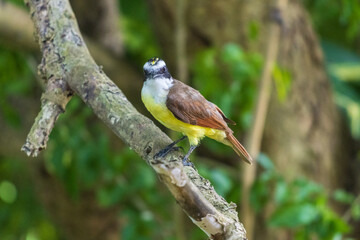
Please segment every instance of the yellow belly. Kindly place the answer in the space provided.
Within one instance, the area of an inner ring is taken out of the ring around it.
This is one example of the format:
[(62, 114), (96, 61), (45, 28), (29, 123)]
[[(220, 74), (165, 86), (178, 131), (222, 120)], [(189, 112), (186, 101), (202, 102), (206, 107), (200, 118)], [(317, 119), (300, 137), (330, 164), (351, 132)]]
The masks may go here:
[(182, 133), (188, 137), (190, 144), (195, 146), (198, 145), (200, 140), (205, 136), (209, 137), (223, 143), (226, 136), (225, 132), (220, 130), (188, 124), (183, 122), (179, 120), (173, 115), (171, 111), (168, 110), (165, 104), (159, 104), (155, 102), (151, 96), (142, 96), (142, 100), (148, 111), (161, 123), (168, 128), (178, 132)]

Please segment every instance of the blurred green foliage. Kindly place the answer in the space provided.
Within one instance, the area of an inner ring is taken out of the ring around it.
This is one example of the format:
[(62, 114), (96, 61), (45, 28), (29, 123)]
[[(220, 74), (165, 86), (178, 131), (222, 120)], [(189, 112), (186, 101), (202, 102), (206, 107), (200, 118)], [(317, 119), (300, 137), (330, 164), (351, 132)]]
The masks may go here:
[(348, 120), (352, 135), (359, 140), (360, 136), (360, 70), (360, 56), (340, 46), (327, 42), (322, 43), (327, 62), (327, 69), (334, 88), (335, 101), (344, 111)]
[[(150, 168), (129, 147), (123, 146), (78, 98), (74, 97), (70, 102), (65, 113), (59, 120), (51, 136), (48, 148), (43, 155), (47, 170), (64, 185), (67, 192), (74, 202), (78, 202), (83, 191), (94, 190), (100, 207), (106, 208), (117, 206), (121, 208), (118, 213), (121, 224), (121, 239), (176, 239), (174, 232), (173, 210), (175, 202)], [(325, 190), (323, 186), (302, 177), (288, 181), (278, 172), (270, 159), (263, 154), (259, 159), (261, 174), (253, 186), (250, 198), (254, 209), (259, 212), (271, 204), (273, 210), (266, 224), (275, 229), (289, 229), (294, 232), (297, 239), (340, 239), (351, 230), (348, 220), (356, 221), (360, 219), (360, 198), (340, 189), (332, 193)], [(326, 66), (333, 83), (336, 103), (345, 111), (353, 137), (360, 138), (360, 72), (360, 57), (355, 52), (356, 39), (359, 34), (360, 5), (357, 0), (330, 1), (326, 0), (302, 0), (309, 10), (315, 26), (323, 41), (323, 48), (326, 55)], [(245, 50), (232, 42), (219, 49), (209, 48), (197, 53), (191, 68), (193, 85), (202, 92), (204, 96), (219, 105), (226, 115), (238, 123), (236, 132), (247, 130), (252, 120), (252, 112), (256, 97), (258, 81), (263, 63), (263, 56)], [(29, 240), (55, 240), (64, 238), (54, 222), (50, 218), (37, 198), (26, 161), (8, 156), (0, 156), (0, 240), (24, 239)], [(15, 111), (9, 103), (14, 97), (33, 97), (33, 92), (40, 88), (36, 83), (34, 66), (32, 57), (19, 51), (10, 50), (0, 45), (0, 114), (9, 126), (21, 128), (21, 113)], [(146, 3), (142, 0), (120, 1), (120, 8), (123, 14), (122, 25), (127, 55), (136, 65), (142, 65), (143, 61), (155, 55), (161, 56), (154, 32), (151, 28)], [(196, 162), (199, 172), (211, 181), (218, 193), (228, 200), (238, 203), (242, 197), (237, 171), (218, 165), (214, 168), (208, 166), (206, 162)], [(286, 101), (288, 91), (291, 86), (291, 74), (280, 66), (275, 66), (273, 73), (279, 101)], [(222, 146), (213, 141), (204, 140), (204, 144), (210, 149), (218, 154), (231, 153), (231, 149)], [(335, 213), (330, 204), (331, 201), (340, 202), (347, 210), (347, 220)], [(191, 225), (191, 229), (185, 228), (188, 239), (204, 239), (204, 234), (196, 227)], [(259, 33), (259, 23), (251, 22), (248, 29), (250, 39), (256, 40)], [(17, 4), (23, 5), (21, 0), (16, 0)]]
[(360, 2), (357, 0), (347, 0), (335, 1), (319, 0), (315, 1), (309, 0), (303, 0), (311, 14), (317, 33), (321, 35), (323, 49), (326, 57), (327, 65), (327, 69), (333, 83), (336, 103), (344, 110), (348, 119), (352, 135), (359, 140), (360, 137), (360, 58), (358, 54), (360, 50), (358, 43), (360, 32)]
[(149, 16), (146, 3), (144, 0), (139, 0), (125, 1), (121, 0), (123, 1), (119, 1), (120, 5), (120, 10), (122, 14), (121, 24), (122, 24), (124, 43), (128, 58), (132, 59), (135, 63), (141, 66), (145, 60), (149, 59), (155, 56), (159, 56), (160, 50), (156, 41), (157, 41), (155, 34), (151, 26), (151, 22)]
[(54, 240), (59, 239), (59, 234), (54, 226), (49, 219), (43, 208), (37, 199), (27, 168), (27, 163), (25, 163), (19, 159), (0, 156), (0, 235), (2, 240), (27, 239), (32, 236), (32, 239), (45, 239)]
[[(259, 54), (245, 51), (239, 46), (233, 43), (228, 43), (220, 49), (210, 48), (204, 50), (197, 53), (194, 63), (191, 64), (193, 76), (193, 86), (203, 94), (205, 98), (209, 99), (221, 108), (225, 115), (238, 124), (232, 128), (237, 132), (248, 129), (252, 121), (252, 112), (255, 102), (257, 90), (257, 81), (260, 75), (263, 61), (263, 58)], [(202, 144), (208, 146), (212, 151), (223, 154), (232, 154), (231, 148), (224, 148), (221, 144), (204, 138)]]
[(277, 93), (278, 100), (281, 102), (285, 102), (286, 99), (291, 86), (291, 73), (285, 69), (276, 64), (275, 65), (273, 69), (272, 76), (272, 77), (274, 81)]
[(20, 114), (15, 111), (9, 104), (10, 100), (16, 96), (29, 94), (31, 85), (33, 85), (34, 71), (30, 63), (30, 56), (20, 52), (16, 51), (11, 51), (7, 49), (3, 46), (0, 46), (0, 103), (0, 114), (4, 116), (4, 120), (11, 126), (15, 127), (19, 127), (20, 123)]
[(256, 97), (257, 85), (257, 81), (261, 72), (263, 59), (259, 54), (246, 52), (239, 46), (230, 42), (221, 49), (209, 48), (198, 53), (194, 62), (192, 71), (194, 75), (193, 79), (195, 87), (201, 91), (205, 98), (210, 99), (220, 107), (227, 116), (237, 122), (241, 130), (248, 129), (252, 120), (252, 111)]
[[(27, 163), (20, 159), (10, 156), (0, 156), (0, 235), (2, 240), (23, 239), (46, 239), (53, 240), (58, 239), (59, 234), (43, 209), (37, 198), (29, 175)], [(18, 112), (13, 106), (13, 102), (16, 102), (16, 98), (28, 97), (39, 87), (36, 83), (33, 57), (28, 54), (18, 51), (10, 50), (5, 47), (0, 45), (0, 115), (2, 119), (7, 126), (14, 129), (22, 127), (21, 112)], [(11, 136), (2, 136), (6, 138)]]
[(349, 47), (353, 47), (356, 43), (356, 39), (360, 31), (359, 25), (360, 21), (360, 2), (357, 0), (341, 0), (337, 1), (319, 0), (314, 1), (312, 0), (302, 0), (309, 11), (313, 20), (316, 32), (320, 34), (324, 39), (335, 42), (340, 45), (343, 45)]
[(273, 228), (282, 228), (294, 230), (295, 235), (295, 239), (312, 239), (314, 236), (317, 239), (337, 239), (350, 231), (350, 225), (330, 207), (330, 201), (334, 199), (342, 203), (346, 203), (347, 207), (351, 204), (358, 206), (360, 203), (354, 203), (354, 196), (341, 190), (336, 191), (333, 199), (333, 194), (328, 192), (320, 185), (303, 177), (299, 177), (291, 181), (286, 181), (280, 173), (276, 169), (269, 158), (265, 155), (261, 154), (258, 161), (263, 170), (253, 186), (250, 198), (254, 208), (258, 212), (262, 211), (266, 206), (271, 205), (273, 210), (268, 220), (269, 226)]

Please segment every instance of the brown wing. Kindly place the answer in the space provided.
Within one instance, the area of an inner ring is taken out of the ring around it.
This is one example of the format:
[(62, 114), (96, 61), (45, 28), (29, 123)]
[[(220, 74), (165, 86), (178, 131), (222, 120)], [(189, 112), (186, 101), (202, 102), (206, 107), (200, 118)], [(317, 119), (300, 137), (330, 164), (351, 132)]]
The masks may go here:
[(208, 101), (196, 90), (190, 87), (179, 81), (174, 80), (174, 84), (170, 90), (167, 99), (166, 104), (168, 109), (173, 113), (175, 117), (184, 122), (189, 124), (212, 128), (214, 129), (227, 130), (228, 128), (226, 122), (234, 124), (234, 122), (226, 118), (222, 111), (214, 104)]

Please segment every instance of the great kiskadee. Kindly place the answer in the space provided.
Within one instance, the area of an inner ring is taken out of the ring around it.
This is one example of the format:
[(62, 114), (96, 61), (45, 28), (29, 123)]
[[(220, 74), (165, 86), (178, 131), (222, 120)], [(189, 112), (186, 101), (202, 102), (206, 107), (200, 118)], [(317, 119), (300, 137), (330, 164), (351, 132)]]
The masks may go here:
[(235, 122), (227, 118), (221, 110), (214, 104), (206, 100), (198, 91), (187, 85), (173, 78), (169, 72), (164, 61), (159, 58), (152, 58), (143, 65), (145, 77), (143, 87), (141, 93), (142, 100), (149, 112), (161, 123), (168, 128), (184, 134), (184, 136), (156, 154), (155, 157), (163, 157), (172, 150), (177, 143), (187, 137), (190, 144), (189, 150), (183, 160), (184, 165), (189, 165), (188, 158), (194, 149), (198, 146), (201, 139), (206, 136), (233, 148), (236, 153), (241, 157), (243, 155), (247, 163), (252, 163), (252, 159), (250, 155), (234, 136), (232, 131), (227, 124), (235, 125)]

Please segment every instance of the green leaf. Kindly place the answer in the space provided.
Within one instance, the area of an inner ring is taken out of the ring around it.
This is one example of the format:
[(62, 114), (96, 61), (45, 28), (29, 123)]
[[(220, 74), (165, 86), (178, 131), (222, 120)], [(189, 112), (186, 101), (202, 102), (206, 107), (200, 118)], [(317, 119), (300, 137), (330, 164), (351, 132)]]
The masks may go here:
[(286, 99), (291, 86), (291, 77), (290, 72), (286, 70), (281, 68), (277, 65), (275, 65), (272, 72), (272, 76), (275, 82), (276, 89), (277, 91), (277, 95), (280, 102), (284, 102)]
[(124, 196), (125, 195), (128, 188), (125, 188), (125, 186), (115, 186), (113, 185), (106, 188), (102, 188), (97, 191), (97, 198), (99, 202), (99, 204), (103, 207), (108, 207), (115, 204), (121, 200)]
[(360, 57), (353, 51), (351, 51), (337, 44), (327, 41), (321, 41), (321, 45), (325, 54), (327, 62), (332, 64), (333, 63), (337, 64), (342, 63), (359, 63), (360, 61)]
[(214, 169), (211, 173), (210, 180), (216, 190), (220, 195), (225, 196), (228, 194), (231, 189), (233, 185), (231, 180), (227, 173), (224, 171), (220, 169)]
[(259, 179), (257, 180), (256, 180), (251, 189), (250, 194), (250, 201), (251, 205), (255, 210), (257, 212), (261, 211), (269, 200), (270, 192), (270, 190), (266, 181), (261, 181), (263, 180)]
[(280, 180), (276, 185), (274, 196), (275, 203), (279, 205), (284, 203), (288, 198), (289, 194), (288, 190), (288, 186), (286, 182), (284, 180)]
[(352, 205), (351, 210), (352, 217), (356, 220), (360, 220), (360, 204), (358, 203), (356, 203)]
[(337, 84), (338, 88), (335, 94), (335, 98), (336, 104), (343, 108), (345, 111), (347, 115), (351, 131), (353, 137), (359, 139), (360, 137), (360, 94), (355, 91), (352, 88), (345, 85)]
[(359, 82), (360, 80), (360, 63), (358, 62), (355, 63), (351, 62), (353, 63), (338, 63), (328, 64), (328, 68), (331, 74), (333, 74), (343, 81), (351, 81), (355, 82), (355, 81)]
[(248, 34), (250, 39), (253, 40), (257, 40), (259, 35), (260, 30), (260, 26), (259, 22), (255, 21), (250, 21), (250, 23), (248, 25)]
[(46, 221), (43, 221), (39, 224), (38, 229), (39, 239), (57, 239), (56, 234), (56, 230), (54, 226), (50, 223)]
[(349, 204), (353, 202), (355, 197), (351, 194), (341, 189), (339, 189), (334, 192), (334, 198), (335, 200), (340, 202), (343, 203)]
[(244, 53), (242, 49), (236, 44), (232, 43), (229, 43), (224, 46), (222, 53), (222, 60), (227, 63), (229, 64), (233, 64), (240, 61), (244, 61)]
[(299, 178), (294, 181), (294, 186), (296, 186), (298, 191), (295, 197), (295, 200), (298, 202), (307, 201), (311, 201), (312, 200), (314, 196), (320, 197), (323, 190), (323, 188), (318, 184), (312, 181), (305, 178)]
[(270, 218), (269, 222), (270, 226), (277, 227), (283, 227), (294, 228), (299, 226), (308, 224), (312, 222), (318, 217), (319, 213), (318, 209), (313, 205), (306, 203), (302, 203), (304, 204), (299, 204), (282, 207), (276, 210)]
[(257, 159), (258, 164), (264, 168), (264, 169), (269, 170), (274, 170), (275, 168), (273, 162), (271, 160), (266, 154), (260, 153)]
[(17, 191), (15, 185), (12, 183), (8, 181), (2, 181), (0, 184), (0, 199), (7, 203), (13, 203), (16, 199), (17, 195)]

